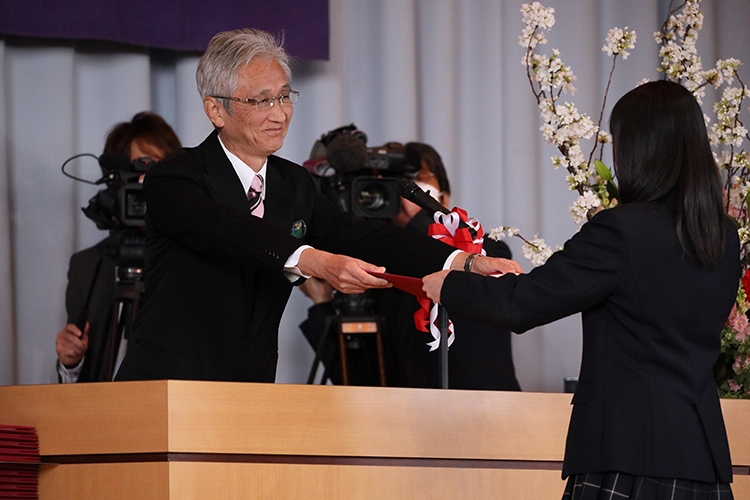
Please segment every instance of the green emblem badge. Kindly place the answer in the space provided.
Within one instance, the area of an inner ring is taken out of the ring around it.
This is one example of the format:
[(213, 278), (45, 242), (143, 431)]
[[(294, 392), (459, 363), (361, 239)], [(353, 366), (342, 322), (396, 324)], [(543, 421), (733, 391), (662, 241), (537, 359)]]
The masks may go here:
[(306, 224), (304, 220), (300, 220), (293, 223), (291, 230), (291, 235), (296, 238), (301, 238), (305, 236), (307, 232), (307, 228)]

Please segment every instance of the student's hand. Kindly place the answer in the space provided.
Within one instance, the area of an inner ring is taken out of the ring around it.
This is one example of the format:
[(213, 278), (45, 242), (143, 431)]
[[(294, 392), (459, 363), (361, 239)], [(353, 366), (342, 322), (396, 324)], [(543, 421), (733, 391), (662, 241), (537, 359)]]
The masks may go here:
[(440, 297), (442, 286), (447, 275), (451, 271), (444, 270), (425, 276), (423, 279), (423, 290), (432, 301), (436, 303), (440, 303)]

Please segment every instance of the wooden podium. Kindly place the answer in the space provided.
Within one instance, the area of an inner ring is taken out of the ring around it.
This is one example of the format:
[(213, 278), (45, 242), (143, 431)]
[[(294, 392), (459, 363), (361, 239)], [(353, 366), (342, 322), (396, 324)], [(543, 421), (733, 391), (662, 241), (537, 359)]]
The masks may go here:
[[(0, 423), (37, 427), (42, 456), (40, 499), (275, 499), (498, 499), (560, 499), (565, 485), (560, 476), (571, 394), (554, 394), (302, 385), (154, 381), (86, 384), (0, 387)], [(735, 469), (734, 498), (750, 498), (750, 401), (722, 401)]]

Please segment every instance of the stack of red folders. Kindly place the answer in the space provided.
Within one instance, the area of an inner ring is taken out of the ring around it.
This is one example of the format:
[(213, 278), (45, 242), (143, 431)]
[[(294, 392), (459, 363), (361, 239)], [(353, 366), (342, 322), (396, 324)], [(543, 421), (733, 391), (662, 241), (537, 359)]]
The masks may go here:
[(41, 460), (37, 433), (35, 427), (4, 425), (0, 425), (0, 499), (38, 499), (38, 471)]

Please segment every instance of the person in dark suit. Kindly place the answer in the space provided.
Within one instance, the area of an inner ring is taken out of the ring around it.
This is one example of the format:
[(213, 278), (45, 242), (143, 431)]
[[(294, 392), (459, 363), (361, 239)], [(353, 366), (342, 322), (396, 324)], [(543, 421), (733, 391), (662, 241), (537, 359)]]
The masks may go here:
[[(456, 389), (520, 391), (520, 387), (515, 375), (510, 335), (509, 331), (462, 318), (452, 318), (456, 337), (448, 352), (448, 388)], [(430, 351), (425, 344), (433, 338), (428, 334), (417, 330), (414, 325), (413, 317), (417, 307), (416, 300), (397, 290), (385, 290), (385, 307), (396, 314), (386, 315), (393, 342), (392, 350), (396, 355), (398, 371), (398, 383), (408, 387), (433, 388), (440, 387), (439, 350)], [(442, 205), (450, 207), (450, 186), (446, 170), (439, 153), (429, 144), (409, 141), (404, 147), (409, 162), (420, 167), (416, 179), (424, 185), (423, 189), (430, 190)], [(426, 234), (433, 220), (433, 214), (417, 207), (407, 200), (402, 200), (402, 209), (395, 223)], [(511, 251), (504, 242), (484, 238), (483, 251), (490, 257), (512, 258)]]
[(701, 109), (690, 92), (677, 83), (661, 81), (646, 83), (627, 93), (613, 108), (610, 123), (613, 140), (614, 166), (619, 185), (620, 206), (598, 213), (545, 264), (526, 274), (486, 278), (465, 273), (441, 272), (423, 278), (427, 295), (445, 305), (449, 313), (508, 328), (519, 333), (581, 311), (583, 326), (583, 356), (566, 445), (562, 478), (568, 478), (565, 499), (580, 499), (586, 482), (586, 495), (598, 487), (606, 497), (647, 499), (658, 498), (731, 499), (732, 470), (725, 428), (712, 370), (720, 351), (720, 333), (735, 300), (740, 276), (738, 231), (724, 213), (720, 181), (711, 151)]
[[(68, 272), (68, 284), (66, 288), (66, 308), (68, 324), (57, 333), (56, 342), (58, 381), (62, 383), (107, 381), (105, 360), (110, 327), (112, 303), (116, 295), (116, 261), (107, 250), (118, 243), (111, 235), (94, 246), (75, 253), (71, 256)], [(103, 154), (123, 154), (132, 161), (141, 158), (147, 158), (158, 161), (181, 147), (179, 139), (167, 122), (159, 115), (149, 112), (139, 112), (130, 121), (116, 124), (107, 135)], [(74, 324), (84, 306), (90, 286), (95, 281), (90, 303), (88, 320), (83, 332)], [(100, 259), (101, 265), (97, 273), (97, 264)]]
[[(431, 334), (415, 329), (414, 313), (421, 307), (414, 296), (394, 288), (372, 292), (372, 310), (383, 319), (386, 378), (386, 385), (395, 387), (440, 388), (439, 350), (430, 351), (427, 343), (433, 341)], [(510, 336), (511, 332), (457, 317), (453, 322), (456, 338), (449, 350), (448, 387), (452, 389), (519, 391), (520, 387), (515, 374)], [(419, 142), (410, 142), (403, 145), (391, 143), (392, 147), (401, 146), (409, 164), (418, 169), (414, 175), (414, 182), (443, 206), (450, 207), (450, 183), (441, 156), (431, 145)], [(308, 317), (299, 327), (314, 349), (318, 349), (321, 337), (332, 318), (337, 315), (330, 286), (319, 280), (310, 279), (299, 288), (315, 303), (308, 310)], [(433, 222), (433, 214), (402, 197), (400, 211), (391, 221), (400, 226), (425, 234)], [(486, 254), (492, 257), (512, 258), (511, 251), (504, 242), (485, 238), (483, 248)], [(342, 383), (339, 363), (333, 362), (336, 352), (330, 349), (321, 355), (332, 383)], [(370, 366), (357, 367), (356, 358), (348, 363), (351, 381), (358, 368), (363, 372), (358, 378), (373, 386), (379, 382)], [(361, 356), (363, 363), (375, 356)]]
[[(344, 293), (358, 293), (373, 287), (387, 287), (388, 282), (369, 273), (385, 271), (417, 277), (444, 267), (464, 268), (468, 255), (443, 244), (383, 222), (360, 219), (341, 210), (320, 194), (308, 170), (273, 154), (282, 147), (298, 94), (292, 87), (287, 53), (269, 33), (247, 29), (218, 33), (211, 41), (198, 66), (196, 78), (206, 114), (216, 129), (197, 147), (184, 149), (154, 166), (146, 175), (144, 189), (147, 203), (145, 293), (126, 354), (115, 380), (172, 379), (261, 382), (274, 382), (278, 355), (278, 326), (293, 285), (309, 277), (322, 278)], [(480, 272), (507, 266), (497, 258)]]

